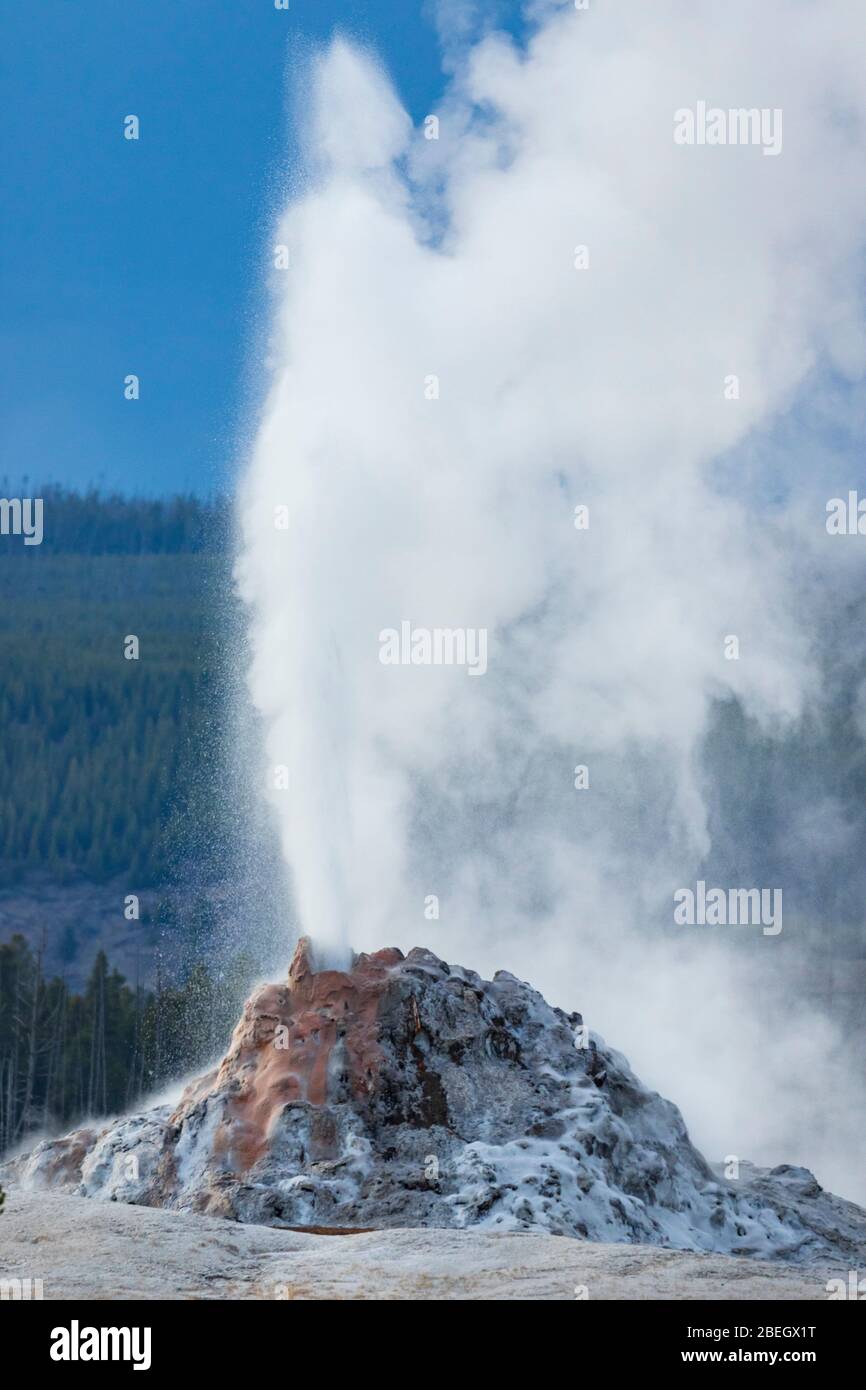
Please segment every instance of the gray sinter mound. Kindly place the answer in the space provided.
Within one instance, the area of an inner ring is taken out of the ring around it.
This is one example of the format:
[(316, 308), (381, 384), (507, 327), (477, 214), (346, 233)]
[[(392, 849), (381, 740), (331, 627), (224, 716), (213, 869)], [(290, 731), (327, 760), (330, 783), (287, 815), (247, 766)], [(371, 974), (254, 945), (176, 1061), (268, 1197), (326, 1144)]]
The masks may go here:
[(692, 1146), (678, 1108), (641, 1085), (622, 1056), (582, 1029), (581, 1016), (550, 1007), (533, 988), (501, 970), (490, 982), (417, 948), (404, 958), (395, 948), (356, 957), (350, 972), (314, 971), (309, 944), (300, 942), (286, 983), (263, 986), (251, 995), (220, 1067), (189, 1085), (176, 1109), (165, 1106), (49, 1141), (5, 1166), (6, 1180), (100, 1199), (217, 1214), (245, 1222), (314, 1227), (463, 1227), (544, 1231), (602, 1242), (622, 1242), (802, 1261), (822, 1258), (852, 1264), (866, 1260), (866, 1212), (823, 1191), (808, 1170), (784, 1166), (766, 1172), (743, 1165), (738, 1181), (726, 1181)]

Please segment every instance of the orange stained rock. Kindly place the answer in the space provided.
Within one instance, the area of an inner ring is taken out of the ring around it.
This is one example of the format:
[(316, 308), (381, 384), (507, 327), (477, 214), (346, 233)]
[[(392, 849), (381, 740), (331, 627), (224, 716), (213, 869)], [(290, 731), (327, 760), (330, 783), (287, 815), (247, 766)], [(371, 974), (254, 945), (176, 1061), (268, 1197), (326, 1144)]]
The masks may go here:
[[(172, 1118), (175, 1125), (183, 1122), (195, 1104), (224, 1097), (224, 1112), (214, 1139), (214, 1153), (232, 1171), (246, 1171), (266, 1153), (274, 1125), (286, 1105), (298, 1101), (322, 1108), (339, 1093), (363, 1102), (375, 1089), (382, 1056), (379, 1046), (379, 1008), (394, 967), (401, 963), (403, 955), (395, 947), (355, 957), (350, 971), (315, 970), (310, 942), (304, 937), (296, 948), (286, 984), (265, 984), (249, 998), (220, 1067), (206, 1079), (208, 1085), (189, 1088)], [(331, 1157), (332, 1127), (322, 1123), (311, 1126), (315, 1158)]]

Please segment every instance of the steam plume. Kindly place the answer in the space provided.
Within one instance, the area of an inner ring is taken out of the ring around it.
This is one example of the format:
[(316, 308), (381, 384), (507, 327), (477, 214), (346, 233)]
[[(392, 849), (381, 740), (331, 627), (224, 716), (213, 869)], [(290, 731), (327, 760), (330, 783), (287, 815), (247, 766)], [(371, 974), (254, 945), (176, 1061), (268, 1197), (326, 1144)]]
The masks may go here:
[[(814, 766), (794, 848), (754, 801), (755, 762), (738, 766), (728, 803), (749, 812), (725, 838), (719, 789), (734, 763), (713, 733), (732, 709), (757, 747), (786, 747), (830, 717), (836, 644), (826, 622), (862, 580), (862, 563), (824, 532), (825, 489), (854, 486), (835, 423), (858, 416), (865, 351), (860, 294), (866, 219), (864, 153), (866, 17), (845, 1), (714, 4), (707, 0), (661, 0), (649, 7), (541, 5), (526, 52), (496, 33), (458, 55), (434, 140), (415, 130), (374, 58), (338, 38), (313, 64), (305, 189), (285, 209), (274, 241), (289, 248), (289, 269), (276, 271), (271, 388), (241, 496), (240, 588), (251, 609), (250, 693), (267, 730), (261, 780), (273, 802), (300, 922), (334, 963), (355, 949), (422, 943), (484, 971), (505, 966), (584, 1014), (682, 1107), (698, 1141), (715, 1154), (800, 1158), (855, 1197), (862, 1135), (850, 1045), (833, 1019), (794, 1005), (792, 939), (833, 941), (827, 894), (798, 891), (803, 855), (819, 864), (854, 815)], [(778, 941), (738, 928), (673, 928), (672, 893), (703, 875), (730, 885), (782, 887), (787, 925)], [(406, 621), (417, 629), (486, 630), (490, 667), (478, 680), (458, 665), (382, 665), (379, 634)], [(677, 145), (674, 113), (703, 103), (783, 112), (783, 147)], [(574, 766), (589, 768), (589, 788), (575, 790)], [(589, 528), (575, 529), (575, 506), (589, 507)], [(738, 637), (740, 660), (725, 659), (728, 636)]]

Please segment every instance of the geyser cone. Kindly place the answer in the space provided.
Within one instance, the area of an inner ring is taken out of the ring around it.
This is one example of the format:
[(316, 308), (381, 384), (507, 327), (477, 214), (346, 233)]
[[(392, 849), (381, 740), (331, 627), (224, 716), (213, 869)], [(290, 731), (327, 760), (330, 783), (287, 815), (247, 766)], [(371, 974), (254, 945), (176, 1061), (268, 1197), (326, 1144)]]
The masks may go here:
[(501, 970), (489, 982), (418, 947), (405, 956), (396, 947), (354, 957), (348, 970), (316, 969), (309, 941), (299, 942), (286, 981), (259, 987), (248, 1001), (220, 1066), (188, 1087), (180, 1103), (44, 1145), (12, 1166), (11, 1176), (29, 1183), (71, 1187), (92, 1196), (215, 1213), (243, 1221), (332, 1228), (427, 1225), (541, 1229), (572, 1236), (796, 1259), (825, 1255), (866, 1258), (866, 1216), (857, 1208), (823, 1192), (809, 1172), (785, 1166), (768, 1174), (742, 1164), (737, 1182), (727, 1182), (692, 1146), (677, 1107), (641, 1085), (622, 1056), (584, 1029), (580, 1015), (553, 1008), (530, 986)]

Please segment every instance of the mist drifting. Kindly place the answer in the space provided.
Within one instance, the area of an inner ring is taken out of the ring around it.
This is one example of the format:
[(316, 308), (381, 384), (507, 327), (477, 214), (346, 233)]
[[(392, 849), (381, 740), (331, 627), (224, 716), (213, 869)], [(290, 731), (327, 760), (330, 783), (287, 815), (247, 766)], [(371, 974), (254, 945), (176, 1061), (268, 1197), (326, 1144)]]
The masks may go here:
[[(848, 1039), (794, 982), (791, 939), (834, 941), (837, 900), (830, 885), (853, 859), (852, 814), (818, 760), (804, 766), (796, 837), (773, 849), (781, 791), (763, 787), (769, 810), (730, 819), (719, 806), (753, 806), (758, 764), (707, 747), (723, 710), (734, 710), (752, 738), (780, 747), (831, 718), (839, 659), (832, 623), (863, 581), (856, 540), (826, 536), (824, 501), (857, 477), (840, 439), (863, 412), (857, 393), (866, 363), (862, 308), (866, 19), (846, 1), (713, 4), (705, 0), (662, 0), (651, 6), (536, 6), (537, 28), (525, 51), (495, 32), (450, 54), (455, 76), (437, 114), (438, 138), (413, 125), (374, 57), (339, 39), (314, 60), (307, 80), (305, 173), (273, 236), (289, 263), (275, 272), (270, 387), (242, 490), (238, 581), (250, 614), (249, 692), (266, 734), (256, 782), (272, 803), (286, 864), (286, 951), (299, 924), (328, 962), (345, 962), (350, 950), (422, 944), (484, 972), (506, 966), (610, 1035), (647, 1079), (674, 1098), (709, 1155), (806, 1162), (847, 1196), (862, 1196), (863, 1094)], [(702, 880), (784, 892), (784, 931), (674, 923), (673, 894)], [(678, 143), (675, 113), (706, 103), (783, 112), (779, 148)], [(487, 670), (476, 680), (460, 664), (383, 663), (381, 633), (412, 629), (485, 632)], [(813, 863), (818, 893), (801, 883), (803, 860)]]

